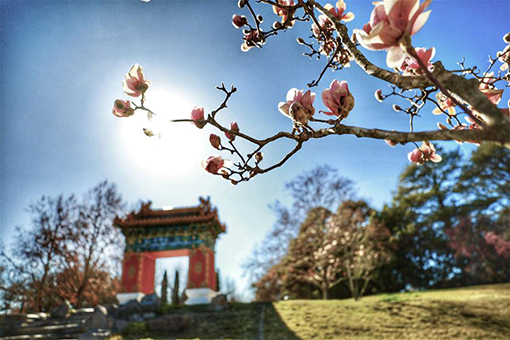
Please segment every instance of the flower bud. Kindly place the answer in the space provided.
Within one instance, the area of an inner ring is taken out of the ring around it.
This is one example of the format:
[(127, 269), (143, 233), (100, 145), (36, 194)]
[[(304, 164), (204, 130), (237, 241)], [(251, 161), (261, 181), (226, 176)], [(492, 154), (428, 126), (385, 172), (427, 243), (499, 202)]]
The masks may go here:
[(510, 44), (510, 33), (508, 33), (503, 37), (503, 41), (506, 43)]
[(279, 21), (275, 21), (273, 24), (273, 29), (278, 29), (282, 27), (282, 25)]
[(255, 159), (256, 163), (260, 163), (263, 159), (263, 153), (259, 151), (259, 152), (256, 153), (254, 157), (255, 157)]
[(239, 0), (238, 2), (238, 6), (239, 8), (243, 8), (245, 5), (245, 0)]
[[(237, 123), (235, 122), (231, 122), (230, 126), (230, 130), (237, 133), (239, 132), (239, 128)], [(227, 132), (225, 132), (225, 135), (231, 142), (235, 140), (235, 136), (237, 135)]]
[(389, 139), (386, 139), (384, 140), (386, 144), (392, 147), (395, 147), (397, 144), (397, 142)]
[(239, 14), (234, 14), (232, 18), (232, 23), (235, 28), (239, 29), (242, 27), (247, 24), (247, 19), (245, 16), (237, 15)]
[(257, 15), (257, 19), (261, 24), (263, 21), (263, 17), (261, 15)]
[(206, 124), (207, 123), (204, 117), (204, 108), (202, 107), (196, 107), (192, 110), (191, 115), (191, 120), (192, 118), (194, 124), (199, 128), (203, 128)]
[(403, 109), (398, 105), (394, 104), (392, 107), (394, 111), (399, 112), (399, 111), (403, 111)]
[(214, 134), (210, 134), (210, 139), (209, 137), (210, 143), (214, 148), (219, 150), (221, 145), (221, 141), (220, 137)]
[(154, 132), (153, 134), (152, 130), (145, 128), (143, 128), (143, 131), (145, 135), (149, 137), (153, 137), (154, 136)]
[(444, 125), (440, 123), (437, 123), (438, 128), (442, 130), (449, 130), (448, 127), (447, 127)]
[(374, 95), (377, 101), (382, 102), (383, 102), (384, 98), (383, 93), (382, 95), (382, 91), (383, 90), (379, 89), (375, 91)]
[(300, 38), (295, 39), (297, 40), (298, 44), (302, 45), (305, 44), (305, 43), (304, 39)]
[(114, 107), (112, 111), (113, 114), (118, 117), (128, 117), (133, 115), (134, 114), (134, 110), (135, 109), (131, 108), (129, 100), (124, 101), (119, 99), (114, 102)]

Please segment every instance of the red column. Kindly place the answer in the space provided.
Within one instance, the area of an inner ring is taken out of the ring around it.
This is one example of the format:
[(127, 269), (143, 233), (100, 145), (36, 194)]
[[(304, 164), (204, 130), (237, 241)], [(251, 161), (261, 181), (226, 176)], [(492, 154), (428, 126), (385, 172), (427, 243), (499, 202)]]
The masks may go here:
[(140, 292), (146, 294), (150, 294), (154, 293), (155, 267), (155, 258), (148, 253), (125, 253), (124, 255), (122, 281), (122, 284), (124, 292)]
[(216, 285), (216, 279), (214, 261), (214, 253), (211, 249), (203, 247), (203, 248), (194, 249), (190, 253), (189, 261), (188, 288), (209, 288), (215, 291)]

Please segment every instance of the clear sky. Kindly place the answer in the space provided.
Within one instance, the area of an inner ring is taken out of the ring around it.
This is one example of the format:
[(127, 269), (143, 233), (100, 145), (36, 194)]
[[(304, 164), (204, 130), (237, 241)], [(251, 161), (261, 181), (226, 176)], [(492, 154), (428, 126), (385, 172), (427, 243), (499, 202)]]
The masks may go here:
[[(152, 0), (149, 4), (139, 1), (22, 1), (1, 0), (0, 5), (1, 63), (1, 103), (0, 231), (2, 241), (9, 243), (15, 226), (27, 226), (29, 221), (25, 208), (42, 195), (81, 194), (105, 179), (116, 183), (125, 200), (134, 204), (139, 200), (152, 200), (155, 207), (197, 205), (199, 196), (210, 195), (229, 231), (217, 242), (217, 264), (222, 274), (243, 282), (239, 265), (272, 226), (274, 218), (267, 205), (278, 199), (289, 202), (283, 189), (286, 181), (317, 165), (329, 164), (356, 182), (359, 194), (378, 208), (390, 200), (400, 173), (407, 164), (407, 153), (413, 149), (412, 145), (390, 148), (381, 141), (339, 136), (306, 143), (302, 151), (281, 168), (235, 187), (217, 177), (209, 175), (200, 167), (201, 160), (217, 152), (209, 146), (208, 136), (213, 130), (200, 130), (189, 124), (170, 126), (163, 140), (149, 139), (142, 132), (143, 116), (120, 120), (111, 114), (114, 99), (127, 99), (120, 84), (133, 63), (139, 63), (153, 84), (147, 93), (149, 108), (173, 118), (187, 118), (194, 105), (203, 106), (209, 113), (221, 103), (224, 95), (213, 88), (221, 82), (237, 85), (238, 91), (217, 119), (226, 124), (236, 119), (242, 131), (257, 137), (266, 137), (280, 130), (291, 131), (291, 122), (277, 111), (277, 105), (292, 87), (303, 88), (322, 71), (325, 60), (314, 61), (300, 55), (307, 50), (296, 43), (296, 38), (309, 36), (310, 23), (299, 23), (292, 29), (269, 40), (262, 50), (253, 49), (247, 53), (240, 51), (242, 33), (231, 25), (233, 13), (248, 14), (233, 0), (179, 1)], [(432, 13), (426, 25), (412, 39), (416, 47), (436, 47), (436, 60), (441, 59), (448, 69), (457, 69), (456, 63), (466, 56), (466, 65), (486, 66), (487, 56), (503, 49), (502, 36), (510, 30), (510, 1), (446, 1), (434, 0), (431, 5)], [(316, 89), (316, 110), (324, 109), (319, 94), (334, 79), (347, 80), (356, 100), (356, 105), (345, 124), (399, 130), (408, 130), (408, 118), (391, 110), (391, 102), (380, 104), (374, 99), (373, 92), (388, 85), (364, 75), (357, 65), (339, 72), (329, 72)], [(347, 1), (347, 9), (357, 16), (348, 26), (351, 32), (368, 21), (373, 6), (370, 1)], [(425, 110), (415, 124), (416, 131), (434, 129), (438, 118)], [(282, 142), (265, 153), (267, 160), (282, 157), (291, 145)], [(385, 68), (385, 52), (367, 52), (367, 57)], [(268, 25), (277, 19), (268, 6), (256, 6), (264, 16)], [(456, 147), (456, 143), (446, 143), (445, 147)], [(507, 91), (502, 103), (509, 99)]]

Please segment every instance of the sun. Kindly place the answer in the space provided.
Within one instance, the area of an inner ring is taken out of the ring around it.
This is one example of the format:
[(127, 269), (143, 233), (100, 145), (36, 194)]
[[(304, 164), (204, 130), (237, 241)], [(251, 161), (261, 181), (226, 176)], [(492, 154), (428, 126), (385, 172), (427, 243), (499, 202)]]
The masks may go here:
[[(122, 145), (132, 164), (144, 171), (154, 175), (161, 175), (165, 176), (186, 174), (191, 170), (200, 166), (204, 151), (207, 145), (204, 132), (198, 129), (190, 122), (171, 123), (170, 120), (188, 118), (194, 106), (184, 95), (174, 90), (166, 90), (162, 89), (154, 90), (150, 89), (147, 93), (146, 107), (152, 110), (155, 114), (149, 122), (145, 111), (137, 110), (134, 116), (125, 119), (122, 129)], [(157, 136), (149, 137), (143, 132), (143, 128), (151, 130)], [(135, 103), (140, 100), (134, 100)]]

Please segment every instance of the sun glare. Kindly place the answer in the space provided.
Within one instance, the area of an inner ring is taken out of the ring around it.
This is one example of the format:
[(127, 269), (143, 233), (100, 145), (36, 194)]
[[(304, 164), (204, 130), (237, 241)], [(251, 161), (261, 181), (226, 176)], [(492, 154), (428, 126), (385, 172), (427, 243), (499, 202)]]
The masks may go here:
[[(133, 117), (126, 118), (122, 133), (124, 149), (133, 163), (142, 170), (155, 175), (167, 175), (185, 174), (191, 170), (199, 167), (207, 141), (203, 138), (204, 133), (192, 124), (187, 122), (171, 123), (170, 120), (188, 118), (194, 105), (182, 95), (177, 92), (169, 90), (152, 90), (149, 90), (145, 106), (153, 111), (156, 115), (149, 121), (145, 112), (139, 109)], [(152, 131), (156, 136), (148, 137), (143, 133), (144, 128)]]

